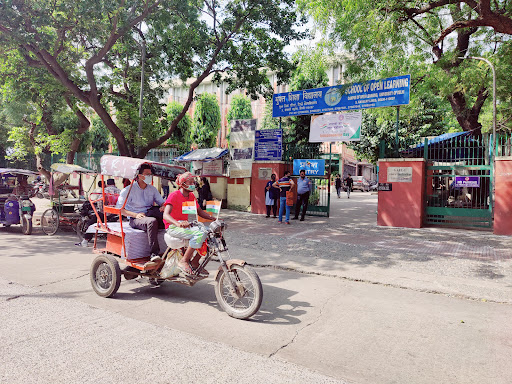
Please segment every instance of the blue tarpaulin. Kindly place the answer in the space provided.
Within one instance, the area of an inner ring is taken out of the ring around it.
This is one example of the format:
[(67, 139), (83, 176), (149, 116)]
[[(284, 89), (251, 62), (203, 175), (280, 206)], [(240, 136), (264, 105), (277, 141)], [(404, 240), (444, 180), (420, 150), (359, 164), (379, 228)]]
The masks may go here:
[[(464, 131), (462, 132), (456, 132), (443, 134), (435, 137), (431, 139), (428, 139), (428, 145), (430, 145), (438, 143), (449, 140), (456, 137), (469, 135), (471, 132)], [(424, 147), (424, 142), (421, 143), (408, 149), (409, 150), (413, 149), (422, 148)]]
[(204, 149), (200, 149), (194, 150), (177, 157), (172, 160), (180, 162), (198, 161), (202, 161), (206, 162), (215, 160), (221, 158), (229, 153), (229, 149), (217, 148), (208, 148)]

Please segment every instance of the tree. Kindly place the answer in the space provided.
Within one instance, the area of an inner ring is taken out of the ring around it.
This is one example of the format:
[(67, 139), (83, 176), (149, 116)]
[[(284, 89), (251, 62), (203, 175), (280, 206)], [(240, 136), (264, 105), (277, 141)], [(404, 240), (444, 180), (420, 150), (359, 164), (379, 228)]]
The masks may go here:
[[(170, 139), (168, 139), (167, 143), (176, 146), (182, 152), (189, 151), (192, 143), (192, 121), (189, 115), (187, 113), (180, 121), (176, 127)], [(173, 120), (180, 114), (183, 109), (183, 105), (174, 101), (170, 101), (166, 108), (167, 122), (170, 126)]]
[(227, 114), (227, 120), (229, 128), (232, 120), (243, 119), (252, 119), (253, 117), (251, 105), (251, 102), (249, 98), (243, 95), (235, 95), (231, 100), (231, 104), (229, 110)]
[[(493, 10), (489, 13), (489, 3), (481, 2), (463, 2), (441, 1), (426, 3), (418, 8), (419, 3), (410, 1), (379, 1), (370, 3), (362, 0), (344, 0), (333, 2), (323, 0), (313, 3), (301, 1), (302, 6), (309, 11), (331, 36), (353, 54), (354, 59), (352, 64), (348, 66), (348, 73), (354, 81), (367, 80), (369, 73), (380, 75), (402, 73), (411, 73), (413, 84), (419, 87), (434, 89), (436, 95), (446, 97), (456, 118), (463, 130), (479, 133), (481, 129), (480, 114), (489, 95), (490, 78), (488, 69), (478, 66), (474, 63), (465, 63), (464, 57), (473, 56), (488, 55), (499, 52), (499, 47), (509, 44), (508, 38), (497, 33), (506, 33), (507, 28), (497, 26), (493, 19), (499, 14), (510, 20), (510, 10), (496, 8), (505, 7), (502, 3), (492, 5)], [(484, 28), (486, 25), (495, 29)], [(395, 72), (390, 71), (391, 66)]]
[[(269, 89), (266, 74), (267, 69), (277, 71), (280, 81), (286, 81), (291, 67), (283, 50), (291, 41), (303, 38), (306, 34), (294, 29), (305, 21), (297, 19), (293, 0), (231, 0), (220, 2), (213, 0), (195, 1), (155, 0), (114, 2), (102, 0), (71, 2), (63, 0), (36, 0), (29, 2), (8, 0), (0, 3), (0, 46), (2, 50), (16, 50), (31, 66), (43, 68), (77, 99), (94, 110), (114, 137), (121, 155), (144, 157), (147, 152), (168, 140), (187, 111), (194, 97), (194, 91), (206, 77), (213, 76), (214, 82), (226, 81), (229, 85), (228, 91), (242, 87), (251, 95), (268, 93)], [(154, 132), (160, 132), (164, 108), (159, 102), (169, 78), (178, 78), (182, 81), (192, 77), (196, 78), (189, 85), (188, 97), (181, 112), (162, 135), (153, 136)], [(140, 66), (143, 62), (147, 73), (143, 87), (153, 101), (144, 103), (143, 138), (138, 137), (135, 123), (139, 106), (137, 95), (140, 90)], [(111, 105), (118, 114), (113, 118)]]
[(215, 146), (218, 133), (221, 127), (221, 117), (219, 104), (215, 95), (207, 93), (203, 93), (198, 98), (195, 105), (192, 130), (192, 141), (200, 148), (209, 148)]

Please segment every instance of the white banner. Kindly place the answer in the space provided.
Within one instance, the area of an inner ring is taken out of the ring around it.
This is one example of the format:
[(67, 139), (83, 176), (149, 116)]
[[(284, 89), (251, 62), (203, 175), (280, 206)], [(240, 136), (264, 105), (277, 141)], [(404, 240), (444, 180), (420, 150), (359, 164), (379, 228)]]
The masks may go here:
[(223, 174), (223, 160), (213, 160), (215, 161), (208, 162), (204, 162), (202, 168), (202, 175), (205, 176), (222, 176)]
[(356, 112), (340, 113), (339, 114), (323, 115), (312, 116), (310, 129), (309, 142), (327, 142), (350, 141), (359, 141), (360, 137), (362, 118), (362, 114), (361, 110)]
[(252, 160), (243, 160), (233, 161), (234, 160), (230, 161), (229, 170), (229, 177), (232, 178), (247, 178), (251, 177), (252, 173)]

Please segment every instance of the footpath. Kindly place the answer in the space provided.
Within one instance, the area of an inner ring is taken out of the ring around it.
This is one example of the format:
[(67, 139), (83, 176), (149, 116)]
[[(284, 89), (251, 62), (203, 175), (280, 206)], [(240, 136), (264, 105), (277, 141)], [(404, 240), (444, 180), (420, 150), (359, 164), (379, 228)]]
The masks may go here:
[(331, 218), (307, 216), (305, 221), (291, 220), (291, 225), (279, 224), (276, 219), (244, 212), (224, 211), (220, 214), (228, 223), (226, 237), (232, 257), (245, 259), (251, 264), (358, 281), (385, 285), (470, 299), (512, 304), (512, 237), (497, 236), (488, 231), (441, 228), (410, 229), (383, 227), (376, 226), (377, 196), (355, 191), (348, 200), (344, 194), (341, 199), (331, 198)]

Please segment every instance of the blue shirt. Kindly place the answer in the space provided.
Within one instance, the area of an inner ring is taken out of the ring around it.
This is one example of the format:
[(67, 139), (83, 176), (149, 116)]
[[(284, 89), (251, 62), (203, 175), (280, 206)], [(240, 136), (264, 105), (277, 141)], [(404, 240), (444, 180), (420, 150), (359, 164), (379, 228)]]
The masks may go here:
[(125, 209), (135, 213), (145, 213), (153, 206), (155, 202), (160, 206), (164, 203), (164, 200), (155, 187), (151, 185), (147, 185), (145, 189), (140, 188), (138, 182), (134, 182), (129, 194), (130, 186), (125, 187), (120, 194), (116, 204), (116, 208), (121, 208), (126, 200), (126, 204)]
[(311, 191), (311, 184), (310, 180), (306, 177), (303, 179), (299, 177), (297, 180), (297, 193), (299, 194), (303, 194)]

